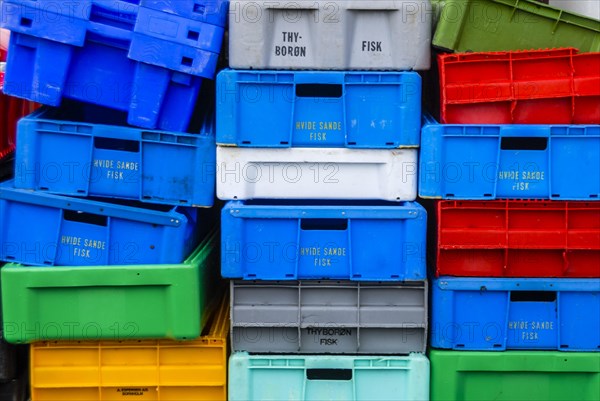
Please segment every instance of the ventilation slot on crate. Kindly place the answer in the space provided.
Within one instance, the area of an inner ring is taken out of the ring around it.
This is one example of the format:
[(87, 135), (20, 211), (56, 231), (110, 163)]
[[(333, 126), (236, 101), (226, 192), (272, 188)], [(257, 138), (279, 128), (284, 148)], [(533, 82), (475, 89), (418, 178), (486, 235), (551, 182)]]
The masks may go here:
[(306, 373), (308, 380), (312, 380), (347, 381), (352, 380), (353, 375), (351, 369), (307, 369)]
[(548, 138), (542, 137), (505, 137), (501, 139), (501, 150), (532, 150), (534, 151), (539, 150), (539, 151), (547, 149)]
[(297, 84), (296, 87), (296, 96), (300, 97), (323, 98), (339, 98), (343, 95), (343, 90), (342, 85), (338, 84)]

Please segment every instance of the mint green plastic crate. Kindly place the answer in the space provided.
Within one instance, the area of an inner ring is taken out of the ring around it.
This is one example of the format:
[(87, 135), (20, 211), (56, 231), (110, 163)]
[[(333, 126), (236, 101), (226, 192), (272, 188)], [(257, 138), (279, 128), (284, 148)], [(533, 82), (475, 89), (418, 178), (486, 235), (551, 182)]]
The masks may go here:
[(436, 47), (460, 52), (471, 51), (489, 51), (522, 50), (568, 47), (574, 47), (583, 52), (600, 52), (600, 20), (590, 18), (549, 6), (537, 1), (527, 0), (436, 0), (436, 8), (441, 9), (437, 26), (432, 43)]
[(160, 339), (165, 338), (181, 340), (198, 338), (205, 320), (204, 312), (214, 289), (219, 287), (215, 283), (218, 273), (218, 248), (217, 234), (213, 233), (199, 245), (193, 253), (181, 264), (87, 266), (51, 267), (26, 267), (14, 264), (8, 264), (1, 268), (3, 326), (6, 341), (13, 343), (27, 343), (50, 340), (93, 340)]
[(407, 356), (363, 356), (305, 355), (250, 355), (244, 352), (233, 353), (229, 362), (229, 401), (393, 401), (429, 401), (429, 360), (422, 354), (411, 354)]

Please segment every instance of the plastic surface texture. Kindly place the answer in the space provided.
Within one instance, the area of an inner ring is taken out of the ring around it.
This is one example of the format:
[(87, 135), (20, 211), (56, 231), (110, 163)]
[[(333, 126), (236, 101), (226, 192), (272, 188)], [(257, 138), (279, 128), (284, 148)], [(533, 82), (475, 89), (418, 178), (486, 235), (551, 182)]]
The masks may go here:
[(63, 1), (50, 8), (41, 8), (34, 0), (8, 0), (3, 2), (3, 27), (12, 30), (7, 63), (5, 93), (57, 107), (64, 97), (129, 112), (130, 125), (173, 131), (186, 131), (194, 107), (202, 78), (213, 78), (224, 32), (228, 1), (184, 1), (146, 2), (86, 0), (75, 4)]
[[(133, 127), (86, 122), (84, 114), (75, 113), (72, 107), (61, 109), (45, 108), (19, 121), (19, 138), (16, 160), (15, 187), (73, 196), (95, 196), (130, 199), (161, 204), (209, 207), (214, 203), (215, 174), (213, 166), (216, 156), (214, 137), (214, 115), (207, 116), (200, 135), (141, 129)], [(105, 116), (109, 122), (114, 114)]]
[(418, 147), (420, 138), (421, 78), (416, 72), (384, 72), (264, 71), (248, 71), (224, 70), (217, 76), (217, 143), (221, 145), (248, 147), (325, 147), (380, 148)]
[(222, 210), (221, 224), (222, 228), (221, 275), (226, 278), (241, 278), (255, 280), (340, 279), (366, 281), (426, 280), (425, 248), (426, 244), (426, 210), (417, 203), (335, 202), (274, 202), (230, 201)]
[(583, 52), (600, 52), (600, 20), (587, 17), (549, 6), (533, 0), (445, 0), (433, 39), (433, 46), (458, 52), (467, 52), (542, 49), (568, 47), (574, 47)]
[(443, 54), (437, 57), (440, 75), (441, 121), (445, 123), (458, 124), (600, 124), (600, 53), (587, 53), (577, 54), (577, 49), (558, 49), (514, 52), (451, 54)]
[(286, 355), (282, 356), (250, 355), (245, 353), (233, 353), (230, 359), (229, 401), (318, 401), (326, 400), (339, 401), (416, 401), (429, 400), (429, 361), (424, 355), (414, 354), (407, 356), (301, 356)]
[(31, 378), (32, 400), (43, 401), (58, 400), (103, 401), (136, 398), (169, 401), (194, 400), (226, 400), (227, 367), (229, 318), (228, 302), (224, 301), (211, 314), (203, 335), (195, 340), (187, 341), (164, 340), (81, 342), (39, 342), (31, 345)]
[(417, 149), (393, 149), (298, 148), (278, 149), (225, 147), (217, 146), (217, 197), (224, 200), (271, 199), (318, 199), (412, 201), (416, 199), (417, 181)]
[(495, 199), (500, 198), (574, 200), (597, 200), (600, 195), (600, 170), (596, 168), (600, 163), (600, 125), (451, 125), (439, 124), (429, 116), (425, 116), (425, 123), (422, 130), (420, 161), (419, 195), (424, 198), (453, 199)]
[(243, 0), (233, 0), (229, 21), (230, 36), (229, 47), (230, 67), (235, 68), (272, 69), (357, 70), (427, 70), (430, 66), (431, 18), (432, 13), (429, 1), (410, 2), (406, 0), (394, 1), (380, 0), (376, 2), (362, 0), (326, 1), (299, 0), (278, 2)]
[(593, 401), (597, 400), (600, 386), (600, 353), (587, 353), (567, 354), (558, 352), (530, 351), (511, 351), (498, 353), (488, 352), (469, 352), (432, 350), (430, 354), (431, 366), (431, 401), (475, 401), (488, 400), (511, 401), (559, 401), (570, 400)]
[(56, 267), (46, 269), (32, 268), (11, 264), (5, 265), (1, 270), (3, 321), (6, 340), (13, 343), (28, 343), (39, 341), (66, 340), (116, 340), (169, 338), (174, 339), (196, 339), (206, 319), (204, 312), (215, 286), (212, 281), (218, 273), (218, 248), (216, 234), (208, 238), (182, 264), (105, 266)]
[(503, 351), (507, 349), (579, 351), (600, 351), (600, 279), (496, 279), (441, 277), (432, 282), (432, 325), (431, 347), (461, 350), (476, 350)]
[(231, 281), (232, 350), (255, 353), (346, 354), (407, 354), (413, 352), (424, 352), (427, 344), (427, 325), (428, 307), (427, 282), (385, 283), (359, 283), (342, 281), (259, 282)]
[(112, 203), (98, 200), (82, 199), (12, 188), (13, 180), (0, 184), (0, 213), (2, 224), (0, 235), (0, 260), (37, 266), (55, 266), (172, 263), (180, 263), (186, 258), (196, 244), (198, 229), (197, 210), (193, 208), (143, 204), (138, 202)]
[(596, 202), (509, 201), (441, 201), (437, 203), (437, 240), (435, 266), (437, 275), (487, 277), (561, 277), (582, 278), (587, 277), (600, 278), (600, 203)]

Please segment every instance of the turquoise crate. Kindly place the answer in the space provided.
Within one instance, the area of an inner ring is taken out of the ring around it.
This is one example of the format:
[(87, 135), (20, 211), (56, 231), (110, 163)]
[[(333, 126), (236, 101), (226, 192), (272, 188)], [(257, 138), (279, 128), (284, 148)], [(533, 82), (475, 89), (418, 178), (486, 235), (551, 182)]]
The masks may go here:
[(429, 378), (430, 374), (429, 361), (423, 354), (411, 354), (407, 356), (320, 356), (289, 355), (281, 356), (251, 355), (241, 352), (232, 354), (229, 363), (229, 401), (393, 401), (422, 401), (429, 400)]

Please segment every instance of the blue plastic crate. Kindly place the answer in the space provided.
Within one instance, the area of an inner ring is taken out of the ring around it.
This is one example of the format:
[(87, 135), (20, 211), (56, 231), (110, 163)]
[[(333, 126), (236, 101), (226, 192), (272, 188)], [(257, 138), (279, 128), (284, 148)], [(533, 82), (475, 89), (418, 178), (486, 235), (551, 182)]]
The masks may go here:
[(60, 265), (64, 266), (85, 265), (138, 264), (179, 263), (192, 251), (198, 237), (198, 209), (160, 205), (141, 204), (137, 202), (122, 202), (118, 203), (68, 197), (13, 188), (13, 181), (7, 181), (0, 185), (0, 260), (38, 266)]
[(289, 355), (252, 355), (242, 352), (236, 352), (229, 358), (229, 384), (228, 389), (229, 401), (381, 401), (429, 401), (429, 382), (430, 374), (429, 361), (424, 354), (411, 354), (407, 356), (381, 356)]
[(418, 147), (420, 137), (421, 79), (417, 72), (400, 72), (266, 71), (224, 70), (217, 75), (217, 144), (250, 147), (332, 147), (385, 148)]
[(600, 193), (600, 138), (600, 126), (594, 125), (473, 125), (439, 124), (429, 116), (425, 116), (422, 132), (420, 159), (419, 197), (427, 198), (460, 199), (535, 198), (561, 200), (598, 200)]
[(537, 279), (467, 278), (441, 277), (433, 281), (432, 300), (431, 347), (445, 349), (502, 351), (506, 349), (580, 351), (600, 351), (600, 279)]
[(415, 202), (390, 203), (386, 202), (340, 202), (232, 201), (226, 204), (222, 211), (221, 221), (222, 225), (222, 276), (226, 278), (239, 278), (255, 280), (338, 279), (387, 281), (424, 280), (426, 276), (425, 250), (426, 210)]
[[(44, 4), (34, 0), (4, 0), (2, 7), (3, 15), (2, 26), (11, 31), (79, 47), (85, 45), (87, 40), (118, 46), (130, 51), (129, 57), (135, 60), (166, 67), (172, 63), (164, 52), (174, 47), (183, 55), (192, 55), (194, 50), (202, 50), (219, 54), (227, 20), (228, 0), (85, 0), (74, 2), (62, 0)], [(173, 69), (185, 73), (201, 73), (193, 65), (175, 64)], [(141, 58), (133, 57), (132, 54), (139, 53)]]
[[(214, 203), (216, 150), (214, 139), (214, 114), (208, 113), (203, 125), (200, 135), (142, 129), (120, 125), (108, 125), (119, 121), (121, 113), (76, 105), (72, 105), (60, 109), (43, 108), (24, 118), (18, 124), (18, 150), (16, 154), (15, 187), (73, 196), (93, 196), (128, 199), (163, 204), (210, 207)], [(89, 121), (106, 121), (106, 124), (96, 124)]]
[[(8, 94), (29, 99), (47, 105), (58, 106), (64, 97), (128, 112), (130, 124), (147, 128), (157, 128), (173, 131), (186, 131), (203, 78), (214, 78), (223, 36), (228, 0), (190, 1), (167, 1), (162, 12), (157, 2), (149, 2), (149, 7), (139, 6), (127, 1), (94, 1), (72, 2), (62, 1), (50, 3), (27, 0), (7, 0), (2, 4), (3, 16), (2, 26), (12, 31), (6, 70), (4, 91)], [(184, 7), (198, 11), (197, 19), (172, 13)]]

